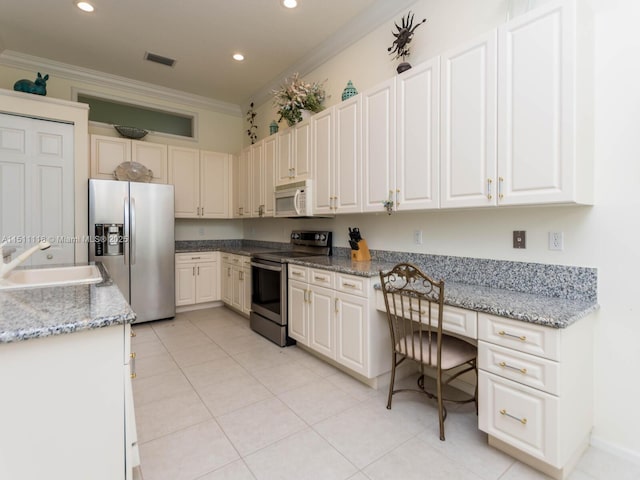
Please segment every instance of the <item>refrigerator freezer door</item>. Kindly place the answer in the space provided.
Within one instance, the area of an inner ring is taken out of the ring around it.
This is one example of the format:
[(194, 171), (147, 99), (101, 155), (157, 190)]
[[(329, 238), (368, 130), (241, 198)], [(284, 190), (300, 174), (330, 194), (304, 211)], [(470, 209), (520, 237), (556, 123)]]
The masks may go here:
[(136, 323), (172, 317), (175, 315), (175, 271), (174, 204), (174, 189), (172, 185), (140, 183), (130, 182), (130, 239), (129, 246), (131, 293), (130, 303), (137, 316)]
[[(124, 235), (127, 240), (129, 235), (128, 226), (128, 217), (125, 213), (128, 211), (129, 183), (106, 180), (89, 179), (89, 235), (96, 235), (95, 224), (124, 224)], [(92, 241), (89, 245), (89, 260), (102, 262), (127, 301), (130, 302), (130, 290), (128, 256), (129, 243), (125, 242), (123, 255), (108, 255), (96, 256), (96, 243)]]

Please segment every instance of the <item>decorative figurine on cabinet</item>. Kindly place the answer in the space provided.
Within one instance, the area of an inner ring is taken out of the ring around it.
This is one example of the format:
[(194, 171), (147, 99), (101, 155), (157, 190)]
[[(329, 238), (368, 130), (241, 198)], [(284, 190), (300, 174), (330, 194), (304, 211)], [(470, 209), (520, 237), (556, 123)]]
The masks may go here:
[(14, 90), (17, 91), (45, 96), (46, 96), (46, 82), (49, 78), (48, 74), (43, 77), (39, 71), (35, 82), (25, 79), (18, 80), (14, 85)]
[(402, 58), (402, 62), (397, 67), (397, 72), (401, 73), (411, 68), (411, 65), (405, 61), (405, 57), (409, 57), (410, 53), (409, 45), (416, 29), (426, 21), (426, 18), (414, 26), (413, 24), (414, 16), (411, 11), (403, 18), (399, 27), (397, 23), (394, 23), (398, 33), (392, 33), (395, 38), (391, 46), (387, 50), (391, 56), (395, 54), (394, 59)]

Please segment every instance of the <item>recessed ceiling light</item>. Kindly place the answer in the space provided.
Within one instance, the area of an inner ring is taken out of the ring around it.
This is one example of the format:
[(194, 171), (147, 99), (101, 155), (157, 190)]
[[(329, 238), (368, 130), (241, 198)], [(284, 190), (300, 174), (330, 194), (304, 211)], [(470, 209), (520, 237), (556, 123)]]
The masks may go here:
[(296, 1), (298, 0), (282, 0), (282, 2), (281, 2), (284, 7), (292, 9), (293, 8), (297, 7), (298, 2)]
[(89, 2), (83, 1), (78, 1), (77, 3), (76, 1), (76, 6), (80, 9), (86, 12), (92, 12), (94, 11), (94, 7)]
[(236, 53), (233, 55), (233, 59), (237, 61), (243, 61), (245, 56), (240, 53)]

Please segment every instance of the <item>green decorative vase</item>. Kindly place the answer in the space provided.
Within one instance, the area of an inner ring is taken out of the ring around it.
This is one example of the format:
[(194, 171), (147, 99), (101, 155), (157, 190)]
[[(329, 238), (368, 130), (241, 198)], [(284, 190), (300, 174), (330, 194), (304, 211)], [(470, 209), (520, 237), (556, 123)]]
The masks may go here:
[(346, 87), (344, 89), (342, 93), (342, 99), (343, 101), (358, 94), (358, 92), (354, 86), (351, 80), (349, 80)]
[(269, 126), (270, 134), (271, 135), (272, 135), (278, 132), (279, 128), (277, 123), (274, 119)]

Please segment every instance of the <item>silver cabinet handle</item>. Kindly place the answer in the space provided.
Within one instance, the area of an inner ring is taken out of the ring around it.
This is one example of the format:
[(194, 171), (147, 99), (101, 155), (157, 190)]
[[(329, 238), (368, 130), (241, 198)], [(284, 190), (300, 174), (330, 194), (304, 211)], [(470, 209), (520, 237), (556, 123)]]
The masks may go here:
[(527, 418), (520, 418), (513, 415), (507, 412), (506, 409), (501, 409), (500, 412), (501, 415), (511, 418), (525, 425), (527, 424)]
[(194, 265), (192, 268), (192, 276), (196, 276), (196, 268)]
[(334, 301), (334, 305), (335, 313), (339, 313), (338, 304), (339, 304), (339, 300), (337, 297)]
[(503, 183), (504, 179), (503, 177), (499, 177), (498, 190), (498, 195), (499, 199), (503, 199), (504, 196), (502, 190)]
[(503, 361), (498, 364), (498, 365), (503, 368), (506, 368), (514, 370), (519, 372), (523, 374), (525, 374), (527, 373), (527, 369), (525, 368), (520, 368), (513, 366), (510, 365)]
[(136, 353), (131, 351), (130, 356), (130, 377), (131, 379), (135, 379), (137, 375), (135, 365), (136, 357)]
[(197, 266), (197, 274), (199, 277), (200, 268), (201, 267)]
[(487, 180), (487, 197), (490, 201), (492, 198), (492, 180), (493, 179), (489, 178)]
[(518, 339), (522, 341), (526, 341), (526, 336), (522, 335), (523, 336), (508, 333), (504, 331), (500, 331), (497, 333), (501, 336), (505, 336)]
[(356, 285), (351, 283), (343, 282), (343, 286), (352, 288), (356, 288)]
[(323, 282), (327, 282), (327, 279), (322, 277), (316, 276), (314, 278), (315, 281)]

